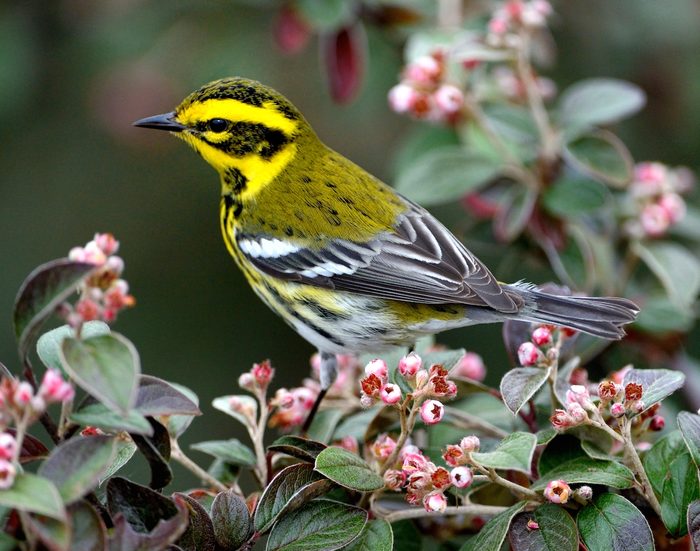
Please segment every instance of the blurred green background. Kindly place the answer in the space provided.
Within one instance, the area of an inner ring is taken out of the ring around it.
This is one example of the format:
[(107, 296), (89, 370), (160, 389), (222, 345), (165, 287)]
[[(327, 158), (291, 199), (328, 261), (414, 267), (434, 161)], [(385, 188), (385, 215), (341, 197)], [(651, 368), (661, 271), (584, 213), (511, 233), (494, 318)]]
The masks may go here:
[[(171, 110), (186, 94), (209, 80), (235, 74), (257, 79), (282, 91), (303, 111), (320, 136), (330, 145), (388, 182), (392, 182), (392, 161), (415, 124), (388, 111), (385, 97), (401, 70), (403, 32), (370, 29), (366, 77), (359, 98), (348, 106), (336, 106), (329, 97), (314, 40), (300, 55), (284, 56), (275, 45), (271, 31), (279, 3), (223, 0), (6, 0), (0, 7), (0, 281), (0, 360), (15, 372), (18, 368), (11, 325), (11, 307), (19, 285), (32, 268), (90, 240), (95, 231), (112, 231), (121, 242), (127, 278), (139, 304), (123, 314), (115, 327), (138, 345), (144, 371), (190, 386), (199, 395), (210, 422), (196, 421), (185, 442), (230, 436), (235, 424), (208, 406), (214, 396), (236, 392), (236, 377), (253, 362), (270, 357), (278, 371), (278, 384), (294, 385), (306, 374), (312, 348), (267, 310), (253, 295), (221, 243), (218, 218), (219, 181), (212, 170), (171, 136), (132, 128), (135, 119)], [(583, 77), (608, 76), (636, 81), (649, 95), (648, 108), (620, 130), (637, 160), (660, 160), (671, 165), (684, 164), (697, 171), (700, 135), (700, 6), (691, 0), (568, 0), (556, 3), (553, 33), (559, 50), (557, 62), (544, 72), (561, 87)], [(498, 325), (453, 332), (439, 340), (482, 353), (496, 381), (506, 366)], [(497, 272), (502, 251), (476, 249)], [(454, 222), (462, 213), (456, 208), (438, 214)], [(521, 273), (497, 273), (504, 279), (528, 276)]]

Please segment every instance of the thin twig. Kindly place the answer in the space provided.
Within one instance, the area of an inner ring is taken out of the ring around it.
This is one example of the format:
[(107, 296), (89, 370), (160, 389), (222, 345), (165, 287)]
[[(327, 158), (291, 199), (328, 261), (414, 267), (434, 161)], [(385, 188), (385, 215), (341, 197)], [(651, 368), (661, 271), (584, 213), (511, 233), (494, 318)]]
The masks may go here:
[[(181, 449), (178, 442), (175, 438), (171, 438), (171, 458), (178, 462), (201, 480), (220, 491), (225, 491), (229, 488), (223, 484), (203, 469), (188, 457)], [(240, 489), (236, 490), (240, 493)]]
[(413, 519), (434, 516), (462, 515), (479, 516), (494, 516), (506, 510), (508, 507), (474, 504), (458, 506), (448, 506), (443, 513), (430, 512), (421, 507), (410, 508), (388, 513), (383, 513), (381, 509), (374, 508), (373, 511), (377, 516), (391, 523), (407, 519)]
[(655, 494), (652, 486), (635, 448), (632, 440), (631, 431), (631, 422), (623, 417), (622, 427), (624, 446), (624, 454), (627, 462), (632, 469), (635, 475), (642, 486), (644, 496), (660, 518), (661, 516), (661, 506)]
[(394, 465), (407, 439), (412, 432), (415, 425), (417, 414), (420, 409), (420, 405), (423, 400), (422, 398), (414, 399), (411, 409), (408, 416), (406, 416), (406, 409), (410, 400), (407, 396), (399, 409), (401, 429), (395, 448), (380, 468), (379, 471), (380, 476), (384, 474), (388, 469)]
[(491, 481), (506, 488), (512, 492), (519, 495), (528, 497), (530, 499), (538, 502), (542, 502), (542, 496), (530, 489), (508, 480), (502, 477), (492, 468), (487, 468), (479, 464), (472, 459), (471, 460), (472, 464), (481, 472), (487, 476)]

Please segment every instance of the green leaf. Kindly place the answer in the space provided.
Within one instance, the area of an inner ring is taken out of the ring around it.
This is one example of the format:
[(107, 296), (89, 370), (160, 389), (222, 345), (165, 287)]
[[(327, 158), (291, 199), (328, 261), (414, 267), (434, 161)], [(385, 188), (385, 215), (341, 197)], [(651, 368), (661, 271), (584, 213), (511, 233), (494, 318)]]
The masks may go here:
[(125, 465), (126, 465), (133, 456), (137, 449), (136, 444), (130, 439), (117, 438), (116, 443), (116, 452), (112, 462), (99, 481), (99, 485), (100, 485), (113, 476), (117, 472)]
[(153, 418), (147, 418), (153, 429), (153, 436), (145, 436), (137, 434), (130, 434), (131, 438), (138, 448), (141, 453), (149, 464), (151, 475), (149, 486), (154, 489), (162, 489), (172, 481), (173, 475), (169, 465), (171, 450), (170, 436), (165, 426), (160, 423)]
[(695, 464), (696, 468), (700, 469), (700, 415), (693, 414), (688, 412), (680, 412), (677, 418), (677, 422), (685, 443)]
[[(644, 405), (644, 411), (682, 387), (685, 381), (685, 376), (682, 372), (662, 369), (649, 370), (651, 369), (631, 369), (626, 373), (622, 384), (624, 386), (632, 382), (640, 384), (643, 388), (642, 400)], [(636, 413), (629, 415), (632, 417), (638, 414)]]
[(658, 242), (643, 244), (637, 241), (633, 246), (633, 250), (656, 276), (663, 286), (672, 302), (679, 308), (686, 310), (695, 302), (700, 286), (700, 262), (696, 255), (678, 243), (666, 242)]
[(595, 180), (579, 177), (567, 177), (556, 181), (552, 186), (546, 189), (542, 196), (542, 204), (551, 214), (565, 218), (575, 218), (596, 211), (605, 205), (610, 198), (610, 194), (604, 186)]
[(265, 489), (259, 500), (255, 511), (254, 526), (257, 532), (263, 533), (270, 529), (273, 524), (279, 517), (299, 508), (309, 501), (329, 491), (333, 486), (332, 482), (316, 472), (311, 464), (305, 463), (298, 463), (285, 468), (279, 472)]
[(553, 468), (532, 485), (532, 489), (537, 490), (544, 489), (549, 481), (562, 479), (569, 483), (600, 484), (622, 489), (632, 487), (634, 483), (633, 473), (626, 467), (617, 461), (607, 461), (592, 459), (588, 457), (579, 457), (567, 461)]
[(232, 398), (241, 403), (243, 407), (251, 411), (253, 419), (257, 418), (257, 401), (252, 396), (246, 395), (228, 395), (215, 398), (212, 402), (212, 406), (216, 409), (234, 418), (244, 426), (248, 426), (250, 421), (241, 413), (232, 409), (230, 406)]
[(578, 172), (614, 187), (624, 187), (631, 181), (633, 174), (633, 160), (624, 143), (612, 133), (605, 131), (597, 131), (581, 136), (566, 144), (563, 152), (566, 163)]
[(459, 139), (453, 128), (441, 126), (427, 125), (415, 126), (407, 135), (402, 138), (397, 154), (392, 164), (396, 174), (400, 173), (404, 168), (414, 162), (420, 157), (431, 151), (439, 149), (448, 146), (458, 146), (460, 143)]
[(93, 551), (107, 549), (107, 530), (98, 512), (87, 501), (83, 500), (71, 505), (68, 510), (71, 523), (71, 532), (72, 538), (71, 547), (71, 551)]
[(516, 504), (499, 514), (486, 523), (479, 533), (464, 544), (459, 551), (500, 551), (502, 545), (512, 520), (525, 506), (526, 502), (523, 501)]
[(358, 440), (362, 440), (369, 424), (374, 418), (383, 405), (381, 404), (356, 413), (345, 418), (337, 426), (333, 435), (333, 440), (341, 440), (346, 437), (352, 437)]
[(577, 518), (577, 523), (581, 537), (589, 551), (654, 551), (654, 546), (652, 533), (647, 521), (640, 511), (625, 498), (616, 494), (603, 493), (594, 497), (593, 501), (579, 512)]
[(537, 157), (538, 137), (537, 127), (529, 110), (524, 107), (499, 102), (490, 104), (484, 106), (484, 113), (487, 126), (502, 139), (508, 149), (517, 157), (526, 163), (533, 160)]
[(492, 452), (476, 453), (470, 454), (474, 460), (483, 466), (498, 469), (515, 470), (530, 474), (533, 455), (537, 439), (534, 434), (521, 432), (515, 432), (502, 440)]
[(506, 407), (516, 416), (523, 405), (528, 402), (547, 380), (549, 376), (550, 370), (533, 367), (517, 367), (507, 372), (501, 380), (500, 389)]
[(392, 551), (394, 542), (393, 534), (391, 526), (387, 521), (380, 519), (376, 519), (367, 522), (361, 534), (347, 546), (342, 548), (345, 551)]
[(70, 415), (70, 420), (75, 423), (85, 426), (93, 426), (106, 431), (125, 431), (136, 434), (149, 435), (153, 435), (153, 429), (145, 417), (139, 413), (133, 410), (129, 411), (127, 415), (121, 415), (109, 409), (104, 405), (98, 402), (96, 402), (83, 407)]
[(49, 457), (39, 468), (38, 474), (54, 482), (64, 502), (69, 504), (79, 499), (96, 487), (100, 479), (112, 463), (116, 453), (116, 438), (109, 436), (97, 435), (86, 437), (79, 436), (62, 443), (53, 450)]
[(668, 468), (660, 500), (661, 506), (661, 516), (665, 526), (674, 537), (680, 537), (688, 533), (686, 513), (690, 503), (700, 498), (700, 488), (698, 480), (698, 470), (687, 450), (673, 459)]
[[(574, 521), (569, 514), (562, 508), (552, 504), (543, 504), (531, 513), (521, 513), (516, 516), (509, 531), (509, 543), (514, 551), (578, 551), (578, 530)], [(532, 530), (527, 525), (531, 519), (538, 523), (539, 528)]]
[(190, 446), (193, 449), (203, 452), (232, 464), (247, 467), (253, 467), (256, 463), (256, 457), (252, 450), (243, 444), (237, 439), (228, 439), (230, 440), (209, 441), (197, 443)]
[(321, 31), (330, 31), (339, 28), (350, 20), (353, 15), (352, 6), (343, 0), (299, 0), (294, 4), (304, 19), (312, 26)]
[[(59, 354), (62, 342), (66, 338), (71, 338), (75, 337), (75, 331), (69, 325), (64, 325), (47, 332), (41, 335), (38, 340), (36, 346), (38, 355), (44, 365), (48, 368), (63, 370)], [(83, 324), (81, 331), (82, 338), (87, 338), (102, 335), (106, 335), (110, 333), (110, 329), (108, 325), (101, 321), (90, 321)]]
[(550, 471), (568, 461), (579, 458), (586, 457), (586, 455), (579, 444), (579, 439), (570, 434), (558, 434), (550, 441), (540, 455), (538, 460), (537, 471), (542, 478)]
[(448, 146), (430, 152), (422, 156), (406, 167), (399, 175), (396, 182), (396, 189), (409, 198), (425, 206), (435, 205), (450, 202), (478, 189), (498, 174), (501, 165), (488, 157), (467, 151), (459, 146)]
[(253, 528), (248, 509), (244, 501), (231, 489), (218, 494), (214, 500), (211, 510), (211, 516), (216, 542), (225, 551), (235, 551), (250, 537)]
[(96, 267), (92, 264), (74, 262), (66, 259), (59, 259), (43, 264), (32, 271), (22, 284), (15, 301), (13, 318), (15, 334), (17, 339), (20, 358), (24, 359), (28, 352), (30, 343), (44, 322), (54, 311), (56, 307), (74, 293), (76, 288)]
[(175, 544), (183, 551), (216, 551), (216, 539), (213, 524), (206, 509), (196, 500), (188, 495), (177, 492), (173, 494), (173, 499), (181, 499), (188, 512), (188, 527)]
[(319, 453), (324, 450), (328, 446), (319, 442), (291, 435), (284, 435), (273, 442), (268, 448), (269, 451), (280, 452), (305, 461), (314, 462)]
[(332, 409), (326, 409), (317, 412), (312, 423), (307, 432), (308, 437), (313, 440), (324, 443), (328, 443), (330, 440), (338, 424), (343, 416), (343, 412), (339, 409), (334, 408)]
[[(176, 437), (180, 437), (187, 429), (194, 420), (194, 416), (191, 414), (178, 414), (169, 416), (167, 423), (167, 429), (170, 434)], [(195, 392), (181, 384), (171, 382), (169, 384), (186, 397), (198, 408), (199, 406), (199, 399)]]
[(504, 205), (498, 211), (494, 220), (494, 231), (499, 240), (510, 242), (517, 238), (526, 227), (532, 216), (537, 200), (538, 194), (532, 190), (523, 186), (513, 186), (507, 193), (506, 199)]
[(63, 502), (56, 486), (46, 478), (28, 473), (19, 473), (16, 478), (11, 488), (0, 491), (0, 506), (14, 508), (23, 511), (38, 513), (59, 520), (66, 520), (66, 513)]
[(648, 452), (644, 455), (643, 462), (643, 466), (655, 493), (657, 497), (661, 496), (666, 478), (669, 471), (669, 467), (674, 458), (681, 454), (684, 449), (684, 442), (680, 431), (672, 431), (657, 441)]
[(201, 415), (201, 411), (193, 401), (170, 383), (159, 378), (149, 375), (141, 375), (134, 408), (143, 415), (152, 417), (178, 415), (196, 416)]
[(635, 323), (636, 327), (648, 332), (662, 334), (670, 332), (688, 332), (694, 323), (695, 315), (691, 307), (685, 308), (680, 308), (675, 304), (666, 296), (650, 296), (645, 301)]
[(643, 91), (632, 83), (620, 80), (605, 78), (598, 78), (579, 81), (568, 88), (561, 95), (558, 106), (560, 123), (570, 135), (598, 125), (606, 125), (626, 118), (636, 113), (644, 107), (646, 99)]
[(391, 523), (394, 537), (394, 549), (397, 551), (422, 551), (422, 535), (416, 528), (415, 524), (409, 520), (404, 520), (402, 521)]
[(349, 543), (359, 536), (367, 521), (367, 512), (362, 509), (333, 501), (327, 500), (315, 500), (307, 503), (304, 507), (284, 516), (274, 526), (269, 536), (266, 551), (332, 551), (340, 548)]
[(541, 429), (536, 433), (537, 441), (537, 445), (545, 445), (550, 443), (558, 434), (555, 428), (549, 428)]
[(316, 458), (314, 469), (334, 482), (349, 489), (367, 492), (377, 490), (384, 487), (384, 482), (381, 476), (375, 473), (365, 461), (354, 453), (339, 447), (328, 447), (319, 454)]
[(134, 346), (128, 339), (116, 333), (79, 340), (71, 338), (63, 339), (60, 355), (61, 363), (66, 372), (85, 390), (109, 408), (125, 416), (135, 403), (137, 391), (138, 379), (141, 370), (139, 356)]
[(38, 515), (25, 515), (22, 521), (22, 527), (29, 541), (33, 541), (40, 542), (43, 546), (39, 545), (38, 548), (53, 551), (73, 551), (71, 544), (71, 537), (69, 525), (64, 521), (60, 521), (49, 517)]

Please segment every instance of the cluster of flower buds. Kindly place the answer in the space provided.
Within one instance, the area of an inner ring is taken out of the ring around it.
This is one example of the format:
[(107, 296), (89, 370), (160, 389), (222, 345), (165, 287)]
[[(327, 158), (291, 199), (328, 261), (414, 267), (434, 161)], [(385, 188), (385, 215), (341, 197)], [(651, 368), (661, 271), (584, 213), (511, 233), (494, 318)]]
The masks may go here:
[(25, 381), (19, 381), (15, 379), (3, 378), (0, 382), (0, 423), (6, 428), (11, 421), (25, 418), (36, 419), (43, 413), (49, 404), (67, 402), (73, 399), (75, 394), (73, 386), (68, 382), (64, 380), (60, 371), (53, 369), (47, 369), (38, 390), (35, 392), (31, 384)]
[(253, 364), (253, 366), (249, 371), (244, 373), (239, 376), (238, 383), (241, 388), (255, 394), (264, 396), (271, 381), (274, 376), (275, 370), (273, 369), (269, 360), (264, 360), (263, 362)]
[(361, 379), (360, 383), (361, 389), (361, 403), (363, 407), (370, 407), (380, 398), (386, 405), (394, 405), (401, 401), (402, 393), (398, 385), (388, 381), (389, 377), (388, 367), (385, 361), (381, 359), (374, 359), (367, 363), (365, 367), (365, 377)]
[(693, 177), (687, 169), (683, 168), (673, 169), (657, 162), (644, 162), (636, 165), (634, 175), (634, 179), (629, 188), (629, 194), (635, 206), (636, 216), (626, 223), (626, 230), (631, 236), (638, 237), (656, 238), (664, 236), (671, 227), (677, 223), (686, 215), (686, 204), (681, 194), (689, 190), (693, 184)]
[(572, 427), (588, 423), (590, 421), (588, 413), (596, 411), (597, 407), (593, 402), (586, 386), (582, 385), (572, 385), (566, 393), (566, 409), (556, 409), (550, 418), (550, 421), (555, 429), (562, 430)]
[(486, 368), (482, 358), (479, 354), (467, 351), (450, 373), (454, 376), (466, 378), (477, 381), (483, 381), (486, 376)]
[(112, 234), (107, 233), (101, 234), (97, 233), (94, 238), (83, 247), (74, 247), (69, 253), (69, 259), (77, 262), (81, 262), (95, 265), (96, 269), (82, 285), (78, 302), (73, 306), (66, 304), (62, 305), (61, 312), (68, 324), (74, 327), (80, 327), (85, 321), (100, 320), (110, 323), (114, 321), (121, 310), (131, 307), (135, 304), (135, 299), (129, 292), (128, 283), (120, 277), (124, 269), (124, 260), (115, 254), (119, 247), (119, 243)]
[(464, 104), (464, 93), (460, 88), (445, 81), (446, 70), (445, 53), (439, 51), (428, 55), (418, 57), (409, 63), (404, 69), (401, 82), (395, 86), (389, 91), (388, 98), (391, 109), (398, 113), (411, 115), (415, 118), (435, 122), (455, 123), (460, 118)]
[[(518, 103), (523, 103), (528, 99), (526, 86), (522, 79), (511, 68), (504, 66), (499, 66), (494, 68), (491, 74), (494, 84), (503, 96), (512, 101)], [(557, 87), (553, 80), (539, 75), (533, 75), (533, 80), (538, 93), (544, 101), (548, 101), (554, 98), (557, 93)]]
[(279, 427), (283, 430), (289, 430), (295, 427), (303, 424), (312, 409), (317, 397), (317, 393), (305, 386), (293, 388), (289, 390), (285, 388), (278, 389), (270, 402), (271, 406), (276, 408), (275, 412), (271, 415), (269, 422), (269, 427)]
[(531, 334), (531, 340), (521, 344), (518, 349), (518, 359), (521, 366), (538, 366), (546, 364), (548, 361), (555, 360), (558, 353), (558, 349), (555, 345), (560, 338), (573, 336), (576, 332), (573, 329), (544, 324), (540, 324), (535, 327)]
[(637, 414), (644, 412), (642, 420), (650, 419), (649, 429), (653, 430), (659, 430), (663, 429), (665, 422), (664, 417), (655, 414), (658, 410), (658, 403), (647, 409), (643, 401), (643, 388), (641, 384), (631, 382), (623, 385), (612, 380), (601, 381), (598, 387), (598, 393), (601, 407), (609, 407), (610, 416), (614, 418), (619, 418), (624, 416), (628, 413)]
[(0, 490), (8, 489), (13, 485), (17, 472), (14, 462), (17, 458), (19, 446), (13, 434), (6, 432), (0, 433)]
[(546, 0), (533, 0), (526, 2), (522, 0), (509, 0), (494, 11), (488, 25), (487, 43), (491, 46), (516, 48), (520, 44), (518, 33), (521, 29), (535, 29), (544, 27), (553, 10), (550, 3)]

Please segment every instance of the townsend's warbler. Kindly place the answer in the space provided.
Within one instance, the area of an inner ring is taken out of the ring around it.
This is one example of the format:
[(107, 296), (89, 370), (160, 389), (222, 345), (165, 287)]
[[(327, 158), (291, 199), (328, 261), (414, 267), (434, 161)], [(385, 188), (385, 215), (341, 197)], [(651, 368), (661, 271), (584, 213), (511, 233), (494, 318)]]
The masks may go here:
[(625, 334), (621, 326), (634, 320), (638, 308), (627, 299), (559, 296), (543, 293), (527, 283), (500, 284), (483, 264), (432, 215), (321, 142), (300, 112), (283, 95), (257, 82), (237, 77), (215, 81), (190, 94), (173, 112), (142, 119), (134, 125), (170, 131), (193, 147), (220, 174), (222, 190), (220, 210), (221, 229), (227, 248), (260, 298), (322, 353), (322, 388), (328, 388), (335, 375), (335, 354), (377, 351), (390, 346), (411, 344), (422, 335), (473, 324), (511, 319), (565, 326), (605, 338), (616, 339)]

